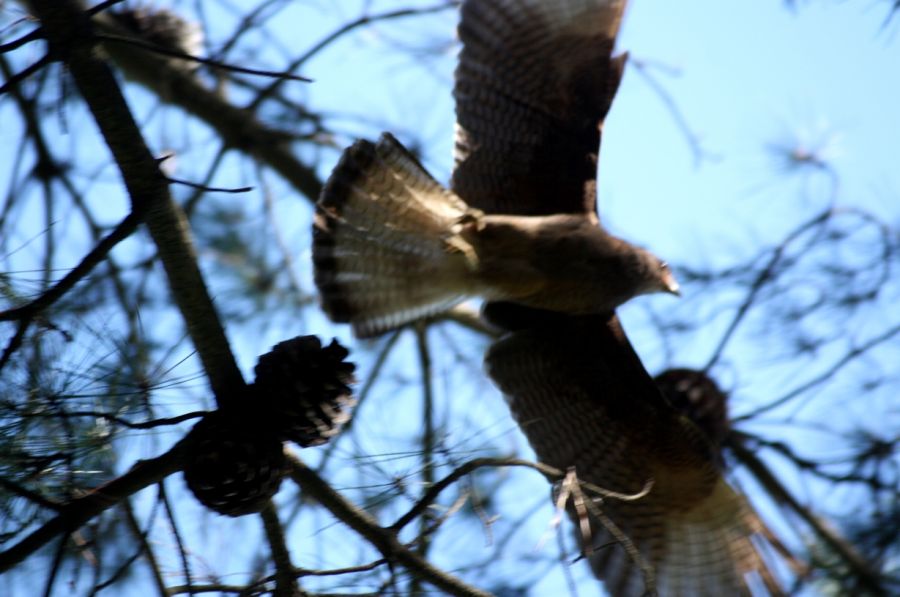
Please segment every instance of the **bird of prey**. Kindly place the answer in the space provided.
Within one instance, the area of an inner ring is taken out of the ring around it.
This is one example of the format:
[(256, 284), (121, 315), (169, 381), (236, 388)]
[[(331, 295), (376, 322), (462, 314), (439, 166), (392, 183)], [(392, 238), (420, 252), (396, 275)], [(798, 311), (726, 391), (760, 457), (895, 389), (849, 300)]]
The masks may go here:
[(598, 225), (594, 202), (599, 126), (618, 84), (622, 61), (609, 59), (624, 2), (507, 0), (464, 1), (459, 32), (463, 45), (456, 76), (457, 123), (456, 162), (451, 191), (442, 187), (399, 142), (386, 133), (377, 144), (362, 140), (347, 149), (327, 182), (318, 203), (314, 228), (313, 261), (323, 309), (336, 322), (350, 322), (357, 336), (366, 337), (442, 311), (472, 295), (574, 314), (609, 312), (636, 295), (654, 292), (678, 293), (678, 286), (667, 265), (649, 252), (607, 233)]
[(649, 253), (604, 232), (595, 213), (597, 161), (602, 125), (621, 79), (626, 58), (612, 55), (626, 0), (464, 0), (459, 28), (462, 45), (454, 92), (457, 104), (456, 163), (449, 191), (433, 180), (410, 154), (388, 135), (377, 144), (359, 142), (346, 152), (322, 193), (315, 224), (313, 253), (316, 280), (326, 312), (336, 321), (349, 321), (358, 335), (369, 336), (448, 307), (472, 293), (486, 297), (485, 317), (507, 332), (487, 353), (487, 371), (502, 391), (539, 460), (595, 485), (626, 495), (650, 490), (640, 499), (589, 501), (594, 512), (569, 508), (582, 533), (582, 545), (595, 573), (612, 595), (627, 597), (656, 591), (666, 596), (741, 595), (758, 586), (778, 590), (753, 542), (757, 521), (741, 497), (724, 480), (716, 441), (665, 398), (634, 352), (613, 311), (619, 304), (640, 293), (679, 290), (667, 267)]

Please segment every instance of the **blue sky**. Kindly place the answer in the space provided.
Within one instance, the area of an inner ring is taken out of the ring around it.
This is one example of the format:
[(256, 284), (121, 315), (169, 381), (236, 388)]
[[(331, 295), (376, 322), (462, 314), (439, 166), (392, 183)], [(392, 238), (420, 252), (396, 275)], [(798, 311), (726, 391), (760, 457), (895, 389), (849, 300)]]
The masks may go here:
[[(806, 3), (793, 14), (779, 1), (692, 1), (636, 0), (627, 14), (619, 46), (648, 66), (647, 72), (666, 92), (703, 151), (699, 161), (666, 101), (633, 66), (629, 69), (606, 124), (600, 162), (599, 206), (602, 220), (614, 232), (644, 244), (677, 265), (697, 266), (741, 264), (834, 201), (839, 205), (866, 208), (895, 223), (900, 221), (900, 173), (896, 160), (900, 126), (900, 78), (894, 76), (900, 55), (895, 24), (882, 29), (885, 7), (866, 2)], [(426, 165), (443, 181), (449, 179), (453, 110), (450, 92), (456, 47), (448, 43), (454, 27), (453, 13), (442, 13), (429, 20), (378, 26), (350, 38), (310, 62), (305, 72), (316, 80), (307, 90), (309, 102), (370, 121), (365, 127), (346, 117), (347, 131), (374, 137), (382, 128), (421, 142)], [(695, 311), (695, 302), (664, 297), (643, 297), (621, 309), (627, 328), (651, 372), (670, 364), (703, 365), (733, 308), (734, 299)], [(750, 333), (739, 340), (716, 373), (727, 387), (738, 387), (733, 406), (739, 414), (795, 385), (800, 365), (809, 373), (842, 350), (844, 345), (822, 352), (820, 361), (778, 368), (777, 336)], [(701, 328), (684, 342), (674, 364), (665, 360), (659, 338), (648, 324), (649, 314), (675, 312)], [(802, 453), (840, 453), (830, 436), (767, 423), (761, 427), (769, 436), (798, 443)], [(773, 145), (816, 153), (838, 173), (839, 186), (834, 190), (831, 177), (809, 169), (787, 174)], [(853, 495), (825, 496), (822, 488), (792, 478), (788, 483), (804, 500), (846, 512)], [(858, 423), (875, 404), (892, 398), (872, 396), (873, 403), (849, 405), (844, 425)], [(521, 540), (536, 545), (546, 531), (547, 509)], [(535, 596), (559, 591), (562, 581), (558, 571), (533, 588)], [(485, 419), (504, 430), (502, 409), (481, 405)], [(322, 30), (328, 32), (354, 10), (347, 8)], [(379, 415), (369, 411), (371, 426), (377, 428)], [(528, 485), (540, 497), (540, 480)], [(764, 371), (764, 380), (753, 377), (754, 367)], [(886, 367), (892, 355), (875, 358)], [(583, 595), (597, 589), (587, 580)], [(765, 515), (773, 512), (766, 503), (759, 504)], [(412, 360), (400, 370), (414, 371)], [(445, 400), (460, 398), (448, 390)], [(720, 315), (697, 321), (712, 311)], [(409, 48), (423, 50), (410, 57)], [(789, 529), (776, 521), (777, 530)]]
[[(649, 67), (646, 72), (676, 106), (686, 133), (660, 93), (631, 65), (606, 123), (600, 161), (599, 209), (602, 221), (614, 232), (645, 245), (677, 265), (695, 267), (732, 265), (749, 259), (831, 204), (868, 209), (896, 225), (900, 220), (900, 170), (896, 162), (900, 129), (900, 78), (895, 76), (900, 50), (895, 23), (883, 28), (885, 6), (862, 2), (808, 2), (792, 13), (779, 1), (692, 1), (636, 0), (627, 15), (618, 47)], [(336, 47), (310, 63), (307, 73), (317, 81), (308, 90), (311, 102), (371, 119), (378, 124), (357, 129), (372, 137), (381, 128), (424, 141), (425, 162), (441, 180), (447, 180), (451, 166), (452, 102), (450, 95), (455, 48), (443, 44), (452, 33), (453, 17), (443, 13), (428, 27), (377, 27)], [(734, 306), (735, 298), (694, 311), (696, 302), (662, 296), (640, 298), (621, 310), (628, 331), (651, 373), (669, 365), (704, 365)], [(778, 334), (757, 333), (764, 322), (755, 321), (751, 332), (739, 339), (716, 374), (727, 387), (738, 387), (732, 406), (738, 414), (782, 393), (847, 347), (843, 342), (817, 355), (821, 360), (779, 366)], [(648, 324), (650, 314), (675, 312), (701, 328), (684, 342), (673, 363), (665, 360), (658, 337)], [(782, 426), (773, 419), (760, 427), (768, 436), (793, 442), (805, 454), (842, 454), (831, 435)], [(828, 496), (826, 488), (791, 477), (788, 484), (806, 501), (847, 514), (853, 492)], [(773, 146), (813, 153), (832, 167), (840, 183), (812, 168), (786, 173), (782, 156)], [(860, 423), (877, 428), (890, 422), (866, 420), (866, 415), (894, 399), (873, 395), (871, 401), (850, 403), (837, 427)], [(533, 589), (536, 596), (559, 590), (561, 578), (555, 574)], [(885, 367), (897, 356), (896, 341), (889, 353), (876, 356), (864, 366)], [(407, 47), (444, 48), (444, 54), (409, 58)], [(700, 159), (686, 137), (694, 134), (702, 151)], [(846, 329), (847, 343), (855, 342), (856, 327)], [(773, 518), (773, 526), (781, 532), (791, 528)], [(837, 393), (854, 384), (839, 380)], [(533, 543), (546, 529), (536, 525)], [(763, 514), (773, 514), (769, 504), (761, 503)], [(712, 311), (720, 314), (707, 320), (697, 319)], [(828, 391), (812, 398), (828, 401)]]
[[(825, 207), (832, 197), (831, 178), (813, 170), (784, 176), (770, 146), (776, 144), (818, 152), (839, 174), (836, 204), (870, 209), (896, 225), (900, 222), (900, 170), (897, 159), (900, 130), (900, 42), (897, 23), (883, 28), (885, 2), (806, 2), (793, 14), (779, 0), (635, 0), (627, 14), (619, 46), (648, 67), (647, 74), (664, 89), (703, 151), (699, 161), (666, 101), (632, 64), (606, 123), (600, 163), (599, 207), (602, 220), (613, 232), (645, 245), (677, 266), (723, 265), (743, 262)], [(449, 9), (426, 19), (396, 20), (361, 29), (311, 60), (301, 73), (314, 78), (313, 84), (292, 84), (291, 90), (313, 107), (334, 114), (344, 136), (333, 140), (341, 148), (358, 135), (373, 136), (388, 129), (406, 141), (419, 140), (426, 164), (441, 181), (449, 179), (453, 128), (452, 76), (457, 48), (452, 42), (456, 13)], [(436, 357), (436, 391), (453, 441), (464, 441), (478, 425), (486, 427), (496, 445), (523, 449), (500, 397), (480, 373), (480, 353), (460, 367), (459, 357), (448, 349)], [(404, 473), (416, 467), (390, 455), (398, 438), (414, 439), (419, 426), (417, 371), (411, 337), (406, 336), (379, 391), (380, 401), (368, 405), (358, 424), (362, 437), (360, 450), (382, 460), (387, 469)], [(256, 66), (279, 68), (290, 56), (320, 40), (369, 5), (371, 13), (436, 4), (432, 0), (380, 1), (343, 0), (336, 2), (291, 3), (272, 24), (275, 43), (259, 55), (241, 56)], [(621, 310), (628, 332), (652, 373), (669, 364), (649, 318), (656, 313), (698, 317), (728, 310), (728, 301), (696, 311), (692, 300), (645, 296)], [(768, 335), (743, 337), (718, 374), (741, 387), (736, 406), (739, 411), (791, 384), (797, 371), (774, 368), (768, 379), (735, 379), (735, 371), (776, 360)], [(195, 142), (201, 150), (181, 157), (180, 176), (208, 157), (205, 129), (184, 127), (174, 107), (152, 112), (145, 92), (132, 88), (128, 94), (138, 115), (157, 114), (147, 135), (155, 151)], [(257, 355), (294, 332), (349, 337), (349, 330), (330, 326), (321, 315), (313, 314), (302, 321), (263, 329), (234, 325), (229, 328), (245, 371), (251, 369)], [(251, 537), (256, 521), (208, 526), (197, 504), (186, 526), (208, 543), (217, 562), (232, 560), (223, 569), (245, 569), (242, 552), (227, 540), (236, 533)], [(298, 251), (301, 273), (308, 280), (309, 205), (278, 180), (269, 180), (287, 231)], [(320, 530), (330, 524), (320, 517), (293, 529), (298, 560), (310, 566), (321, 539), (334, 556), (354, 551)], [(725, 320), (711, 315), (697, 334), (685, 340), (674, 365), (702, 365)], [(522, 544), (535, 547), (548, 528), (549, 490), (541, 478), (527, 480), (528, 500), (519, 500), (522, 511), (545, 499), (544, 511), (522, 535)], [(60, 147), (74, 145), (91, 123), (75, 109), (68, 112), (70, 136), (61, 138)], [(244, 185), (253, 173), (238, 161), (212, 184), (227, 186)], [(118, 178), (106, 169), (91, 200), (111, 202)], [(42, 218), (34, 211), (20, 230), (21, 242), (42, 230)], [(235, 22), (221, 14), (211, 21), (213, 40), (220, 40)], [(454, 330), (449, 337), (463, 347), (482, 347), (483, 340)], [(536, 596), (559, 588), (558, 571), (535, 587)], [(815, 451), (829, 449), (822, 438), (808, 432), (801, 442)], [(338, 150), (322, 153), (321, 172), (324, 177), (337, 159)], [(363, 471), (341, 476), (347, 487), (369, 482)], [(847, 424), (864, 417), (870, 404), (848, 408)], [(105, 154), (80, 147), (80, 158), (103, 163)], [(462, 530), (455, 540), (480, 545), (484, 538)], [(368, 373), (372, 360), (361, 346), (362, 377)], [(802, 485), (803, 496), (819, 500), (816, 487)], [(897, 348), (874, 361), (886, 369)], [(396, 416), (393, 404), (404, 404), (408, 421)], [(455, 549), (465, 550), (467, 544), (447, 547), (451, 563)], [(179, 403), (172, 408), (190, 410), (197, 405)], [(136, 251), (135, 243), (121, 249), (123, 255)], [(237, 7), (255, 6), (258, 2), (234, 2)], [(225, 198), (236, 203), (259, 198)]]
[[(886, 6), (869, 2), (810, 2), (791, 12), (780, 1), (690, 1), (636, 0), (627, 13), (618, 47), (648, 66), (646, 72), (667, 93), (664, 99), (633, 64), (628, 70), (605, 127), (600, 159), (599, 211), (604, 224), (616, 233), (640, 243), (677, 265), (699, 268), (743, 263), (831, 204), (864, 208), (893, 223), (900, 221), (900, 169), (896, 168), (897, 140), (900, 136), (900, 78), (893, 76), (900, 56), (896, 22), (883, 27)], [(451, 165), (453, 106), (450, 92), (456, 47), (451, 42), (456, 16), (449, 10), (426, 20), (395, 21), (361, 30), (312, 60), (304, 71), (316, 81), (303, 91), (312, 104), (346, 115), (346, 145), (355, 134), (373, 137), (382, 129), (421, 143), (425, 163), (440, 180), (447, 181)], [(632, 335), (639, 334), (648, 308), (672, 311), (686, 308), (669, 296), (643, 297), (622, 309)], [(771, 149), (774, 145), (813, 153), (831, 165), (840, 183), (812, 168), (785, 173), (783, 155)], [(316, 9), (319, 39), (355, 13), (360, 3), (342, 2), (331, 12)], [(652, 337), (635, 343), (652, 371), (663, 365)], [(683, 355), (683, 364), (701, 364), (709, 355), (709, 334)], [(433, 5), (426, 3), (374, 3), (376, 7)], [(322, 160), (325, 173), (338, 157), (336, 152)], [(698, 138), (701, 157), (692, 149), (687, 135)], [(688, 132), (680, 125), (666, 101), (674, 104)]]

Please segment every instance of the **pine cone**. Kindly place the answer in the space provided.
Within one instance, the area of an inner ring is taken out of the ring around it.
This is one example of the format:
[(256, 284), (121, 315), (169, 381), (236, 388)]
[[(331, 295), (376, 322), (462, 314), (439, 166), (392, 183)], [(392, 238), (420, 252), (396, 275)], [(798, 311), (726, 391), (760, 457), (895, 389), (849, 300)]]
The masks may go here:
[(721, 446), (729, 432), (727, 405), (727, 397), (718, 387), (712, 379), (702, 372), (688, 369), (671, 369), (662, 373), (655, 378), (658, 387), (677, 410), (683, 413), (703, 431), (715, 445)]
[[(144, 40), (166, 49), (173, 50), (196, 57), (202, 53), (203, 45), (203, 33), (198, 23), (190, 21), (176, 13), (166, 9), (127, 8), (109, 12), (110, 16), (120, 25)], [(189, 64), (191, 68), (195, 68), (199, 65), (195, 62)]]
[(261, 356), (255, 368), (257, 399), (267, 402), (272, 415), (272, 421), (281, 439), (292, 441), (304, 447), (323, 444), (337, 434), (350, 417), (350, 410), (355, 403), (350, 387), (355, 381), (353, 374), (356, 365), (344, 360), (350, 352), (335, 340), (325, 348), (317, 336), (300, 336), (276, 345), (271, 352)]
[(212, 510), (230, 516), (238, 516), (259, 511), (278, 490), (286, 468), (282, 442), (266, 430), (253, 425), (249, 426), (236, 417), (229, 417), (218, 411), (207, 415), (193, 427), (187, 449), (184, 477), (188, 487), (199, 501)]

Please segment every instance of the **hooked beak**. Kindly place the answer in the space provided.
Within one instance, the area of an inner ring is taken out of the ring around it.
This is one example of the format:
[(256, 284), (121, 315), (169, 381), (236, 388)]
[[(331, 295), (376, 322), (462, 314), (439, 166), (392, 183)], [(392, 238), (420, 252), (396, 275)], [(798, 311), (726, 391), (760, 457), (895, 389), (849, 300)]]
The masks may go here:
[(663, 290), (668, 293), (672, 294), (679, 297), (681, 296), (680, 287), (678, 283), (675, 279), (671, 272), (666, 272), (666, 274), (663, 278)]

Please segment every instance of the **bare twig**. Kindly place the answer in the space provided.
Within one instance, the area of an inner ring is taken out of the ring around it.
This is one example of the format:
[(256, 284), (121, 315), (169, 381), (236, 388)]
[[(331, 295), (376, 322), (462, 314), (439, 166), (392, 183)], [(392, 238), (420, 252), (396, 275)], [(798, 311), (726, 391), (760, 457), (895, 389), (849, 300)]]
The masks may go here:
[(20, 346), (31, 323), (36, 315), (54, 303), (86, 276), (107, 256), (114, 246), (132, 234), (139, 224), (139, 218), (130, 213), (113, 231), (97, 244), (91, 252), (86, 255), (80, 263), (57, 283), (38, 297), (27, 304), (19, 307), (0, 312), (0, 321), (18, 320), (17, 330), (7, 345), (0, 359), (0, 370), (2, 370), (14, 353)]
[(163, 576), (162, 570), (151, 545), (147, 538), (151, 526), (149, 523), (146, 531), (141, 528), (132, 506), (129, 500), (125, 500), (121, 506), (124, 511), (126, 516), (126, 522), (131, 532), (141, 545), (143, 554), (146, 558), (151, 574), (160, 597), (168, 597), (168, 593)]
[(270, 499), (260, 513), (275, 567), (275, 577), (276, 587), (273, 596), (278, 597), (293, 597), (301, 592), (296, 582), (296, 576), (287, 545), (282, 525), (273, 502)]
[(135, 37), (99, 33), (95, 36), (102, 41), (134, 46), (153, 53), (198, 63), (218, 69), (246, 74), (311, 83), (311, 79), (287, 72), (256, 69), (226, 63), (212, 59), (196, 56), (149, 42)]
[(175, 517), (175, 513), (167, 493), (164, 480), (160, 480), (158, 484), (160, 500), (164, 506), (166, 515), (172, 535), (174, 539), (186, 584), (190, 587), (193, 582), (193, 577), (186, 547), (177, 521)]
[(8, 92), (22, 81), (38, 71), (51, 62), (50, 56), (46, 55), (28, 67), (8, 78), (0, 88), (0, 96)]
[[(434, 484), (434, 460), (435, 442), (434, 405), (431, 359), (427, 336), (427, 324), (420, 322), (415, 326), (418, 353), (421, 373), (423, 410), (423, 428), (421, 457), (422, 461), (422, 488), (423, 494)], [(420, 529), (418, 545), (418, 554), (424, 558), (427, 556), (430, 545), (430, 535), (426, 532), (431, 522), (428, 510), (424, 510), (420, 522)], [(410, 590), (415, 594), (419, 592), (419, 588), (414, 585)]]
[(39, 28), (33, 30), (17, 39), (0, 45), (0, 54), (14, 50), (28, 43), (42, 38), (41, 30)]
[(251, 191), (255, 188), (251, 186), (232, 188), (214, 187), (179, 179), (167, 175), (166, 179), (171, 183), (178, 184), (206, 192), (218, 192), (232, 194), (237, 194), (246, 193)]
[(302, 489), (326, 508), (336, 517), (363, 537), (384, 555), (386, 559), (400, 563), (416, 576), (448, 594), (464, 597), (485, 597), (490, 594), (466, 584), (457, 578), (437, 568), (400, 543), (392, 529), (384, 529), (368, 514), (346, 500), (316, 473), (295, 456), (289, 455), (290, 476)]
[(353, 426), (355, 420), (359, 418), (361, 408), (378, 379), (392, 350), (396, 345), (402, 330), (397, 330), (390, 334), (381, 347), (370, 372), (366, 377), (366, 381), (358, 394), (357, 404), (354, 408), (354, 415), (344, 426), (340, 435), (331, 442), (322, 457), (318, 466), (318, 472), (325, 470), (342, 437), (349, 437), (348, 433)]
[(119, 167), (132, 203), (132, 213), (146, 222), (169, 280), (169, 285), (203, 365), (217, 400), (222, 404), (230, 402), (243, 394), (245, 385), (197, 264), (184, 215), (170, 197), (167, 183), (159, 173), (158, 164), (150, 152), (109, 67), (97, 57), (90, 38), (79, 34), (83, 27), (89, 26), (88, 18), (77, 1), (34, 0), (31, 4), (50, 42), (67, 50), (65, 55), (69, 69)]
[[(129, 57), (129, 68), (134, 69), (139, 80), (146, 81), (153, 85), (152, 90), (167, 101), (180, 107), (204, 121), (217, 132), (229, 147), (241, 149), (272, 168), (312, 202), (317, 201), (322, 184), (314, 170), (296, 158), (285, 141), (290, 137), (265, 126), (248, 111), (232, 105), (215, 91), (207, 88), (194, 76), (135, 49)], [(94, 20), (101, 20), (104, 27), (117, 32), (123, 29), (103, 14)]]
[(647, 61), (629, 57), (628, 63), (632, 65), (659, 97), (673, 118), (677, 127), (683, 134), (693, 155), (695, 166), (700, 164), (706, 158), (714, 157), (704, 149), (698, 135), (694, 132), (683, 113), (672, 96), (663, 86), (649, 71), (651, 64)]
[(257, 166), (257, 177), (262, 183), (262, 194), (266, 216), (277, 247), (280, 252), (286, 274), (292, 288), (298, 299), (306, 299), (300, 280), (297, 274), (292, 250), (288, 245), (283, 234), (281, 222), (277, 216), (275, 208), (275, 203), (261, 167)]
[(44, 597), (51, 597), (54, 585), (65, 554), (70, 534), (66, 533), (61, 537), (54, 555), (50, 570), (46, 577), (45, 589), (43, 593)]
[(764, 413), (779, 407), (796, 398), (830, 379), (847, 365), (853, 362), (860, 356), (868, 352), (873, 348), (890, 340), (900, 333), (900, 325), (896, 325), (871, 338), (865, 342), (851, 349), (833, 364), (826, 371), (796, 387), (780, 397), (747, 414), (735, 418), (734, 422), (738, 422), (754, 418)]
[[(643, 577), (645, 594), (650, 595), (656, 594), (656, 580), (653, 568), (640, 552), (625, 532), (620, 529), (616, 523), (605, 514), (594, 500), (581, 500), (590, 515), (597, 519), (616, 541), (625, 551), (628, 556), (639, 568)], [(580, 487), (574, 490), (580, 492)]]
[(21, 345), (24, 339), (30, 323), (31, 319), (24, 319), (19, 321), (15, 332), (7, 344), (0, 358), (0, 370), (1, 372)]
[(809, 230), (822, 225), (835, 214), (832, 209), (828, 209), (801, 225), (787, 236), (772, 252), (770, 259), (760, 271), (751, 285), (744, 300), (737, 310), (728, 327), (720, 339), (709, 360), (702, 371), (708, 372), (718, 361), (736, 330), (756, 301), (757, 296), (764, 286), (772, 281), (775, 275), (775, 271), (788, 247), (794, 240)]
[(185, 440), (182, 440), (165, 453), (153, 459), (138, 461), (129, 472), (63, 505), (57, 515), (15, 545), (0, 553), (0, 572), (8, 570), (61, 534), (68, 534), (104, 511), (118, 504), (124, 499), (164, 478), (180, 469)]
[[(346, 23), (323, 39), (306, 52), (293, 61), (285, 71), (292, 72), (298, 69), (310, 59), (337, 40), (353, 30), (376, 22), (441, 11), (457, 5), (459, 1), (448, 1), (433, 6), (421, 8), (395, 10), (375, 15), (364, 15), (355, 20)], [(282, 80), (276, 80), (266, 88), (262, 90), (248, 107), (251, 111), (256, 110), (261, 103), (277, 91), (283, 82)]]
[[(389, 527), (397, 533), (417, 517), (435, 501), (442, 491), (464, 476), (480, 468), (487, 467), (521, 467), (530, 468), (539, 472), (551, 482), (561, 481), (566, 478), (566, 473), (551, 466), (542, 463), (512, 458), (477, 458), (467, 462), (453, 470), (450, 474), (435, 483), (410, 510)], [(580, 486), (599, 497), (627, 501), (634, 501), (642, 498), (647, 495), (652, 488), (653, 482), (649, 480), (647, 484), (638, 494), (624, 494), (608, 490), (591, 483), (581, 481)]]
[(851, 570), (862, 586), (876, 594), (882, 594), (884, 589), (879, 581), (879, 576), (854, 549), (851, 545), (815, 516), (810, 508), (801, 504), (784, 486), (755, 453), (744, 445), (736, 435), (731, 435), (725, 442), (740, 463), (746, 467), (775, 502), (793, 512), (809, 525), (818, 537), (832, 549)]
[(51, 510), (58, 511), (64, 506), (61, 503), (48, 499), (40, 494), (18, 484), (10, 479), (0, 476), (0, 485), (5, 491), (28, 500), (40, 506)]
[(131, 429), (151, 429), (163, 426), (167, 426), (176, 425), (189, 420), (203, 417), (209, 411), (195, 411), (172, 417), (155, 419), (138, 423), (132, 422), (110, 413), (99, 411), (67, 411), (63, 412), (41, 412), (24, 414), (25, 417), (41, 417), (59, 419), (66, 419), (84, 417), (103, 419)]
[(128, 499), (122, 501), (120, 509), (125, 511), (126, 522), (138, 542), (138, 549), (122, 563), (106, 580), (96, 583), (91, 592), (90, 597), (98, 594), (123, 578), (134, 563), (146, 552), (153, 563), (154, 569), (154, 577), (157, 583), (157, 587), (162, 589), (161, 595), (165, 597), (165, 592), (161, 577), (161, 572), (157, 567), (148, 543), (147, 537), (154, 524), (159, 506), (159, 500), (157, 500), (152, 509), (145, 529), (141, 529)]
[[(246, 594), (276, 580), (275, 574), (261, 579), (250, 585), (232, 585), (216, 584), (194, 585), (190, 587), (184, 585), (172, 586), (167, 589), (169, 595), (185, 593), (228, 592)], [(318, 577), (327, 576), (335, 576), (370, 571), (389, 563), (384, 559), (379, 559), (372, 562), (356, 566), (333, 569), (316, 570), (293, 568), (293, 575), (297, 577), (314, 576)], [(323, 594), (317, 592), (316, 597), (321, 597)]]
[(95, 15), (125, 1), (126, 0), (104, 0), (104, 1), (87, 9), (85, 12), (89, 15)]
[(38, 297), (25, 305), (0, 312), (0, 321), (20, 320), (33, 318), (36, 314), (53, 304), (85, 277), (99, 264), (118, 243), (126, 239), (136, 230), (140, 223), (139, 217), (130, 214), (118, 224), (114, 230), (99, 243), (83, 258), (81, 262), (52, 287)]
[[(216, 55), (221, 58), (227, 55), (243, 36), (251, 32), (256, 31), (260, 23), (260, 15), (271, 6), (278, 4), (285, 6), (290, 4), (290, 0), (264, 0), (258, 4), (247, 13), (243, 15), (240, 21), (235, 25), (233, 34), (221, 43), (219, 47), (216, 51)], [(291, 69), (287, 69), (289, 73)]]

